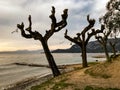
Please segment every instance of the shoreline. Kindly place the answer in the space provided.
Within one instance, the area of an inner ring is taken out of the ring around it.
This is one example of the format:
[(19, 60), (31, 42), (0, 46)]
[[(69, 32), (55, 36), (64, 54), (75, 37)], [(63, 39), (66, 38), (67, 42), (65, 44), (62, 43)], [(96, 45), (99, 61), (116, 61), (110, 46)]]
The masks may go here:
[(45, 75), (35, 76), (30, 78), (26, 78), (25, 80), (17, 82), (18, 83), (9, 84), (11, 85), (6, 86), (6, 88), (1, 89), (4, 90), (27, 90), (25, 89), (29, 90), (30, 90), (30, 89), (32, 86), (40, 84), (52, 78), (52, 74), (43, 74)]
[[(35, 76), (30, 78), (26, 78), (25, 80), (14, 83), (3, 87), (1, 90), (27, 90), (25, 89), (30, 90), (31, 87), (37, 85), (38, 85), (45, 82), (46, 81), (47, 81), (52, 78), (53, 78), (53, 75), (51, 74), (47, 74), (49, 73), (43, 75), (37, 76)], [(80, 64), (68, 64), (66, 65), (60, 65), (58, 66), (62, 68), (60, 68), (61, 73), (64, 73), (72, 71), (75, 69), (76, 66), (76, 68), (79, 67), (83, 66)]]

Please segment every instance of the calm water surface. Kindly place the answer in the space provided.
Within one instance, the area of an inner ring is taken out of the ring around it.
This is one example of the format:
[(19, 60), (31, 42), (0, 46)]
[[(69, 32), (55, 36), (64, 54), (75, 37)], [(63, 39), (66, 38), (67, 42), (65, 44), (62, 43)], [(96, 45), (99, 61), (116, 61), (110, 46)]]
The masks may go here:
[[(21, 66), (15, 65), (12, 63), (21, 63), (25, 62), (23, 63), (38, 64), (46, 64), (44, 65), (48, 64), (48, 63), (44, 54), (37, 53), (33, 54), (28, 53), (26, 54), (0, 54), (0, 90), (2, 90), (2, 88), (11, 84), (13, 84), (20, 81), (30, 78), (38, 76), (43, 76), (47, 74), (50, 74), (51, 72), (51, 70), (47, 68), (43, 67), (37, 67)], [(76, 64), (81, 63), (81, 54), (79, 53), (54, 53), (53, 55), (58, 66), (59, 65), (72, 64)], [(95, 54), (96, 53), (92, 53), (88, 54), (88, 60), (89, 62), (97, 60), (95, 59), (97, 58), (92, 58), (92, 56), (96, 56), (100, 54), (99, 53)], [(106, 60), (103, 58), (101, 59), (97, 59), (100, 60)]]

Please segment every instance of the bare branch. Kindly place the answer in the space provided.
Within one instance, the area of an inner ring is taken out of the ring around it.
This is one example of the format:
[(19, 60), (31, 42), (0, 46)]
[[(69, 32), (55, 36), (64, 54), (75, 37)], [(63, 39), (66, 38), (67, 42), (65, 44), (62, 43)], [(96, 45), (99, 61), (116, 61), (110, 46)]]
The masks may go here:
[(47, 40), (56, 32), (60, 31), (62, 29), (67, 25), (67, 21), (66, 21), (68, 16), (67, 11), (68, 13), (68, 9), (64, 9), (63, 14), (60, 16), (62, 16), (62, 20), (61, 21), (57, 23), (57, 21), (55, 15), (55, 9), (53, 6), (52, 9), (51, 13), (53, 13), (48, 17), (50, 17), (52, 22), (51, 27), (51, 29), (45, 32), (47, 33), (45, 34), (44, 39)]
[(88, 23), (89, 21), (89, 25), (83, 29), (84, 30), (80, 33), (83, 35), (84, 34), (90, 29), (94, 26), (95, 22), (95, 20), (94, 19), (90, 19), (88, 14), (87, 19)]
[(22, 21), (21, 25), (19, 24), (17, 24), (17, 28), (21, 30), (21, 35), (26, 38), (32, 38), (32, 35), (30, 34), (26, 34), (24, 28), (24, 23)]
[(63, 24), (66, 23), (67, 23), (66, 20), (68, 16), (68, 9), (64, 9), (62, 16), (61, 14), (62, 20), (59, 22), (58, 22), (56, 26), (58, 27)]
[(54, 31), (57, 32), (59, 31), (67, 25), (67, 20), (66, 22), (68, 15), (68, 9), (64, 9), (63, 14), (60, 16), (62, 16), (62, 20), (56, 24), (56, 27), (59, 27)]
[(79, 45), (78, 41), (76, 39), (72, 38), (69, 36), (67, 34), (68, 31), (66, 29), (64, 36), (64, 37), (70, 41), (75, 43)]
[(22, 30), (21, 31), (21, 35), (26, 38), (34, 38), (36, 40), (41, 40), (43, 38), (41, 34), (38, 32), (37, 31), (33, 32), (32, 30), (32, 26), (31, 15), (29, 15), (28, 19), (29, 23), (29, 27), (27, 28), (26, 29), (27, 32), (28, 30), (29, 34), (26, 34), (24, 28), (24, 23), (22, 21), (21, 25), (19, 24), (17, 24), (18, 29)]
[(31, 15), (29, 15), (28, 19), (29, 23), (29, 27), (24, 30), (26, 30), (30, 32), (32, 32), (32, 26)]
[(104, 43), (102, 36), (95, 36), (95, 37), (101, 45), (103, 45), (103, 41)]

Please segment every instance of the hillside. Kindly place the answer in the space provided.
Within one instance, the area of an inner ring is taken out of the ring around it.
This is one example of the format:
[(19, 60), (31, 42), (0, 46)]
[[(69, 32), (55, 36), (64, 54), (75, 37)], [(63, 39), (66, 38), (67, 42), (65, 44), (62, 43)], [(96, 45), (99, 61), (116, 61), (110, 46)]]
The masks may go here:
[(87, 68), (81, 69), (83, 68), (77, 67), (78, 68), (73, 67), (74, 69), (74, 71), (67, 73), (55, 78), (51, 79), (44, 83), (40, 85), (32, 87), (31, 90), (120, 90), (120, 78), (119, 80), (120, 76), (120, 56), (116, 58), (112, 63), (100, 62), (93, 65)]
[[(87, 52), (90, 53), (99, 53), (104, 52), (102, 48), (102, 47), (98, 41), (92, 41), (88, 43), (87, 48)], [(80, 47), (77, 45), (72, 45), (70, 48), (66, 49), (58, 49), (51, 52), (53, 53), (80, 53), (81, 51)], [(117, 39), (116, 49), (119, 53), (120, 50), (120, 38)], [(112, 49), (110, 45), (109, 44), (109, 43), (108, 43), (107, 46), (109, 52), (112, 52)], [(113, 39), (109, 39), (108, 42), (109, 42), (111, 41), (114, 42), (114, 40)]]

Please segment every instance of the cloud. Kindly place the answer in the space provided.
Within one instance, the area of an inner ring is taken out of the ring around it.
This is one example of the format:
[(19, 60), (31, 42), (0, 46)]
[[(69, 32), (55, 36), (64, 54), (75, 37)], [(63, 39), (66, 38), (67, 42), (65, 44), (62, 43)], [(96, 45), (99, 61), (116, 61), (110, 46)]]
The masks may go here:
[[(102, 1), (96, 0), (18, 0), (0, 0), (0, 13), (1, 11), (0, 20), (0, 32), (1, 30), (0, 36), (0, 40), (1, 44), (0, 47), (3, 47), (5, 44), (5, 46), (4, 50), (6, 48), (10, 48), (9, 51), (11, 48), (9, 47), (12, 46), (16, 48), (14, 49), (21, 49), (25, 48), (29, 49), (33, 49), (34, 43), (38, 46), (40, 46), (41, 47), (36, 47), (35, 45), (35, 49), (38, 48), (42, 48), (39, 42), (37, 41), (32, 40), (28, 40), (22, 37), (21, 38), (20, 32), (12, 34), (10, 33), (16, 29), (16, 24), (23, 22), (24, 22), (26, 27), (28, 26), (28, 21), (27, 19), (29, 14), (31, 14), (32, 15), (33, 29), (38, 31), (42, 34), (44, 35), (46, 30), (50, 29), (51, 20), (50, 20), (49, 16), (51, 13), (51, 6), (55, 6), (56, 10), (56, 17), (59, 22), (61, 19), (61, 14), (62, 14), (64, 9), (67, 8), (69, 9), (68, 16), (68, 25), (61, 31), (53, 35), (49, 41), (49, 44), (52, 49), (55, 48), (53, 49), (60, 47), (60, 44), (59, 43), (64, 41), (63, 45), (61, 46), (62, 48), (66, 48), (71, 45), (68, 45), (69, 41), (65, 40), (64, 39), (64, 32), (66, 28), (69, 30), (69, 35), (73, 36), (78, 32), (79, 32), (88, 24), (86, 20), (86, 17), (89, 13), (91, 17), (97, 19), (103, 14), (104, 16), (106, 3), (109, 0), (100, 0)], [(27, 48), (27, 43), (29, 44), (29, 48)], [(8, 45), (5, 43), (8, 43), (9, 41), (9, 44)], [(65, 47), (62, 47), (63, 46)]]

